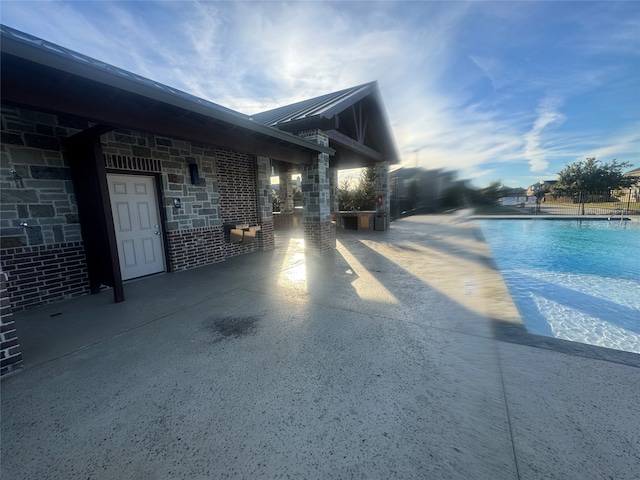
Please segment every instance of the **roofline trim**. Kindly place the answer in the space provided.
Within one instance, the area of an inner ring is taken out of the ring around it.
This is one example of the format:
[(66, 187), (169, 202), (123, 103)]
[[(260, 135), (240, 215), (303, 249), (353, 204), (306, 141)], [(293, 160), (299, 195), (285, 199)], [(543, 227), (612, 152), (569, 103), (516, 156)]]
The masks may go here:
[(0, 48), (2, 52), (11, 55), (93, 81), (199, 114), (282, 141), (320, 153), (335, 155), (335, 150), (309, 141), (273, 127), (255, 122), (245, 115), (214, 103), (106, 63), (25, 33), (0, 24)]

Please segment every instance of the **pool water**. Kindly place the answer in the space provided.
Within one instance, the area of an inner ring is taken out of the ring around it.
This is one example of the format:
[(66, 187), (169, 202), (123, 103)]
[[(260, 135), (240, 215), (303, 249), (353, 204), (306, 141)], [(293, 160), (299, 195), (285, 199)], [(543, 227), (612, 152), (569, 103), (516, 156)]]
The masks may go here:
[(480, 222), (484, 236), (527, 328), (530, 333), (558, 338), (632, 352), (640, 353), (640, 222), (584, 220), (489, 220)]

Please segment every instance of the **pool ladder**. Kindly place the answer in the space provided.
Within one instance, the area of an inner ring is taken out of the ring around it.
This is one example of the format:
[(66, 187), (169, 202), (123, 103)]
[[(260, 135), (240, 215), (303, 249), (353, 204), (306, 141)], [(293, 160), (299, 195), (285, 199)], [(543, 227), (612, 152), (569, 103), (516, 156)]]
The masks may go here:
[(614, 216), (619, 212), (620, 218), (620, 224), (622, 224), (624, 219), (624, 211), (620, 209), (621, 210), (619, 210), (612, 212), (608, 218), (608, 221), (611, 221)]

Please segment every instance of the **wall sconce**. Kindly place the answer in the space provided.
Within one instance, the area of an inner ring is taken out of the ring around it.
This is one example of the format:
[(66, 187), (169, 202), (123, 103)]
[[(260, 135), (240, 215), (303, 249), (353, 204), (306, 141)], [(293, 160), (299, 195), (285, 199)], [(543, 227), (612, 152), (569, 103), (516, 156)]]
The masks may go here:
[(180, 198), (173, 198), (173, 207), (178, 209), (182, 207)]
[(189, 165), (189, 169), (191, 180), (192, 185), (199, 186), (204, 186), (207, 184), (206, 183), (205, 179), (199, 177), (198, 167), (197, 163), (190, 163)]

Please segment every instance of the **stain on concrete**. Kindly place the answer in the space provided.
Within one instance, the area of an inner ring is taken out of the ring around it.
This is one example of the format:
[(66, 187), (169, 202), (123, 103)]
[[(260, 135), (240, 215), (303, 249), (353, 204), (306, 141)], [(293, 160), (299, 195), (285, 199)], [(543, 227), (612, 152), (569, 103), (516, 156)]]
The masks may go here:
[(215, 318), (209, 319), (206, 323), (207, 328), (220, 336), (230, 338), (234, 338), (245, 335), (249, 335), (255, 333), (260, 318), (256, 316), (249, 316), (247, 317), (231, 317)]

